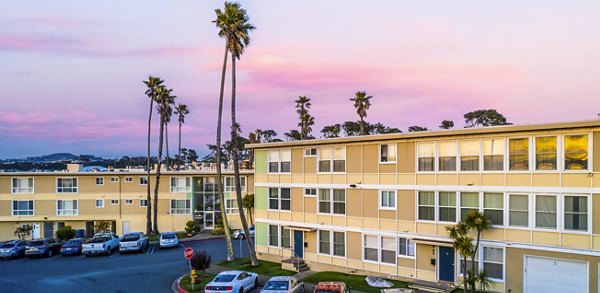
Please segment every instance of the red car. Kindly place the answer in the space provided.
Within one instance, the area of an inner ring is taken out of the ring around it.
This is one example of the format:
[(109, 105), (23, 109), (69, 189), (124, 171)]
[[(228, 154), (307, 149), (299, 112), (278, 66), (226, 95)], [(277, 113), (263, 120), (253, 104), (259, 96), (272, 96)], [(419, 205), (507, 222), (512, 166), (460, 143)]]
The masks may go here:
[(67, 241), (63, 244), (59, 252), (63, 255), (78, 255), (82, 253), (82, 247), (83, 239), (81, 238), (75, 238)]

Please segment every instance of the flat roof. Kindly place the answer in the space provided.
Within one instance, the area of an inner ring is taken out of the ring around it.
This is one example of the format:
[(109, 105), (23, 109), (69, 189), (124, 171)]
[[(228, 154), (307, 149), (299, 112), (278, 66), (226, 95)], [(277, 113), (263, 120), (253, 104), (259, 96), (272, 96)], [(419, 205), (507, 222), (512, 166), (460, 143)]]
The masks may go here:
[(328, 138), (295, 141), (264, 143), (248, 144), (244, 147), (251, 149), (261, 149), (287, 147), (312, 146), (361, 142), (412, 139), (425, 138), (459, 136), (506, 133), (508, 133), (555, 130), (578, 129), (600, 127), (600, 119), (582, 121), (536, 124), (508, 125), (483, 127), (442, 130), (403, 133), (383, 134), (355, 136), (348, 137)]
[[(73, 176), (120, 176), (124, 177), (131, 176), (142, 176), (147, 175), (147, 172), (135, 171), (127, 172), (129, 171), (101, 171), (97, 172), (89, 171), (91, 172), (76, 171), (72, 172), (64, 171), (40, 172), (0, 172), (0, 176), (22, 176), (27, 175), (68, 177)], [(170, 171), (161, 171), (161, 175), (169, 176), (178, 175), (182, 176), (183, 175), (197, 176), (204, 175), (216, 175), (216, 169), (214, 170), (192, 170)], [(254, 169), (240, 169), (240, 175), (254, 174)], [(233, 170), (222, 170), (222, 174), (229, 176), (234, 174)], [(156, 172), (151, 170), (151, 176), (155, 176)]]

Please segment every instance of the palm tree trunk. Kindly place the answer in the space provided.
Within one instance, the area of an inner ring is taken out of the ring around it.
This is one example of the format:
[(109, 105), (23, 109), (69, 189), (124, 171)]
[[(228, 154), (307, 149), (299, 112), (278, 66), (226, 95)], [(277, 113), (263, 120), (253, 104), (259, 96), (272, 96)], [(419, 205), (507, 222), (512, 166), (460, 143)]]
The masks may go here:
[[(478, 229), (476, 245), (474, 249), (474, 252), (472, 256), (472, 273), (474, 277), (476, 273), (475, 270), (475, 258), (477, 254), (479, 246), (481, 233), (481, 230)], [(473, 282), (471, 285), (471, 292), (474, 293), (476, 292), (476, 284), (474, 279)]]
[[(238, 125), (236, 121), (236, 110), (235, 106), (236, 98), (236, 71), (235, 62), (236, 56), (232, 53), (232, 91), (231, 108), (232, 126), (231, 131), (232, 153), (234, 167), (235, 181), (236, 189), (235, 189), (238, 206), (239, 215), (245, 235), (250, 235), (244, 211), (241, 189), (239, 168), (238, 151)], [(246, 242), (250, 253), (251, 263), (252, 266), (257, 266), (259, 265), (254, 247), (252, 244), (251, 237), (246, 237)]]
[(219, 100), (217, 129), (216, 140), (216, 155), (217, 181), (216, 179), (217, 189), (220, 205), (221, 217), (223, 221), (224, 231), (226, 237), (227, 251), (227, 261), (231, 261), (234, 260), (234, 253), (232, 240), (225, 208), (225, 202), (222, 183), (221, 160), (222, 162), (221, 153), (221, 133), (222, 123), (223, 101), (225, 81), (228, 52), (228, 48), (226, 44), (225, 49), (225, 55), (223, 65)]
[(360, 116), (360, 130), (361, 134), (360, 132), (361, 135), (365, 135), (365, 131), (364, 120), (362, 116)]
[(182, 162), (181, 155), (181, 130), (182, 124), (183, 123), (179, 122), (178, 140), (178, 156), (177, 154), (178, 159), (177, 170), (181, 169), (180, 168), (180, 163)]
[(147, 149), (147, 197), (146, 230), (146, 234), (150, 236), (152, 231), (151, 208), (152, 207), (151, 200), (151, 189), (150, 185), (151, 167), (150, 147), (151, 125), (151, 121), (153, 109), (153, 103), (154, 101), (151, 97), (150, 109), (149, 113), (148, 126)]
[(463, 265), (462, 263), (463, 271), (463, 275), (464, 293), (468, 292), (468, 285), (466, 279), (467, 281), (466, 275), (467, 277), (466, 266), (467, 257), (463, 255)]
[(158, 199), (159, 187), (161, 171), (161, 165), (163, 145), (164, 127), (164, 123), (162, 118), (161, 118), (159, 134), (158, 160), (156, 174), (156, 180), (154, 194), (154, 205), (153, 209), (154, 213), (154, 220), (153, 227), (154, 233), (158, 234), (159, 232), (157, 224), (157, 217), (158, 211), (157, 207), (158, 203)]
[(165, 123), (165, 137), (166, 155), (166, 163), (167, 171), (169, 171), (171, 166), (170, 165), (169, 151), (168, 134), (168, 125), (169, 124)]

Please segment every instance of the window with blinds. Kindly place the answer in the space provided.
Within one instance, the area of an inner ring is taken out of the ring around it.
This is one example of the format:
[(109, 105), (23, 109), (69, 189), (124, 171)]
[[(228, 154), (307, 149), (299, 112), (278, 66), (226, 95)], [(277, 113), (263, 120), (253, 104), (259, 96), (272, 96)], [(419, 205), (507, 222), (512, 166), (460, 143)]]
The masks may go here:
[(461, 220), (465, 220), (469, 213), (473, 211), (479, 211), (479, 195), (478, 193), (468, 192), (461, 192), (460, 196), (461, 216)]
[(456, 222), (456, 192), (442, 192), (440, 191), (438, 195), (438, 206), (439, 214), (438, 212), (439, 221), (448, 222)]
[(484, 215), (490, 219), (492, 225), (497, 225), (501, 226), (504, 225), (503, 216), (504, 212), (503, 208), (504, 208), (503, 193), (484, 193)]
[(536, 195), (536, 213), (535, 217), (536, 221), (535, 225), (536, 228), (557, 229), (557, 200), (556, 196), (548, 195)]
[(423, 143), (418, 143), (418, 171), (434, 171), (435, 155), (435, 142), (427, 142)]
[(456, 171), (457, 142), (453, 141), (447, 141), (443, 142), (438, 142), (438, 171)]
[(472, 140), (468, 141), (460, 141), (460, 159), (461, 171), (479, 171), (480, 144), (480, 140)]
[(514, 171), (525, 171), (529, 170), (529, 138), (515, 138), (513, 139), (509, 139), (509, 170)]
[(483, 142), (483, 153), (484, 171), (500, 171), (504, 170), (503, 164), (504, 162), (504, 139), (484, 139)]

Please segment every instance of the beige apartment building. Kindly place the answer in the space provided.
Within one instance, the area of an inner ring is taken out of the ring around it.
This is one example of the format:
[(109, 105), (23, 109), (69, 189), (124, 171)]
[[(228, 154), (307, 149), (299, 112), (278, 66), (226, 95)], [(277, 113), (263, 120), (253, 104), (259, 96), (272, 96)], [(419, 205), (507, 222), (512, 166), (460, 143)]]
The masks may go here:
[(332, 270), (408, 278), (434, 282), (458, 283), (461, 277), (460, 261), (445, 228), (455, 224), (471, 210), (481, 211), (491, 219), (492, 227), (484, 233), (476, 261), (479, 269), (485, 268), (493, 281), (493, 292), (599, 292), (600, 238), (600, 212), (596, 215), (595, 210), (600, 208), (600, 120), (578, 122), (478, 128), (312, 140), (249, 145), (255, 150), (255, 185), (256, 243), (260, 258), (281, 261), (293, 256), (301, 258), (314, 270)]
[[(33, 229), (31, 238), (54, 237), (56, 229), (69, 224), (74, 229), (83, 230), (84, 236), (92, 236), (96, 221), (111, 221), (112, 230), (119, 235), (132, 231), (146, 232), (147, 190), (148, 179), (145, 172), (132, 171), (91, 172), (46, 172), (0, 173), (0, 240), (14, 239), (14, 230), (21, 225), (30, 225)], [(194, 220), (205, 229), (213, 229), (221, 217), (220, 205), (216, 185), (216, 170), (162, 171), (159, 189), (158, 212), (158, 227), (161, 232), (170, 231), (183, 231), (187, 221)], [(241, 227), (238, 214), (233, 172), (226, 170), (223, 172), (226, 209), (232, 229)], [(241, 170), (241, 182), (243, 196), (254, 189), (252, 170)], [(150, 178), (153, 199), (155, 175)]]

